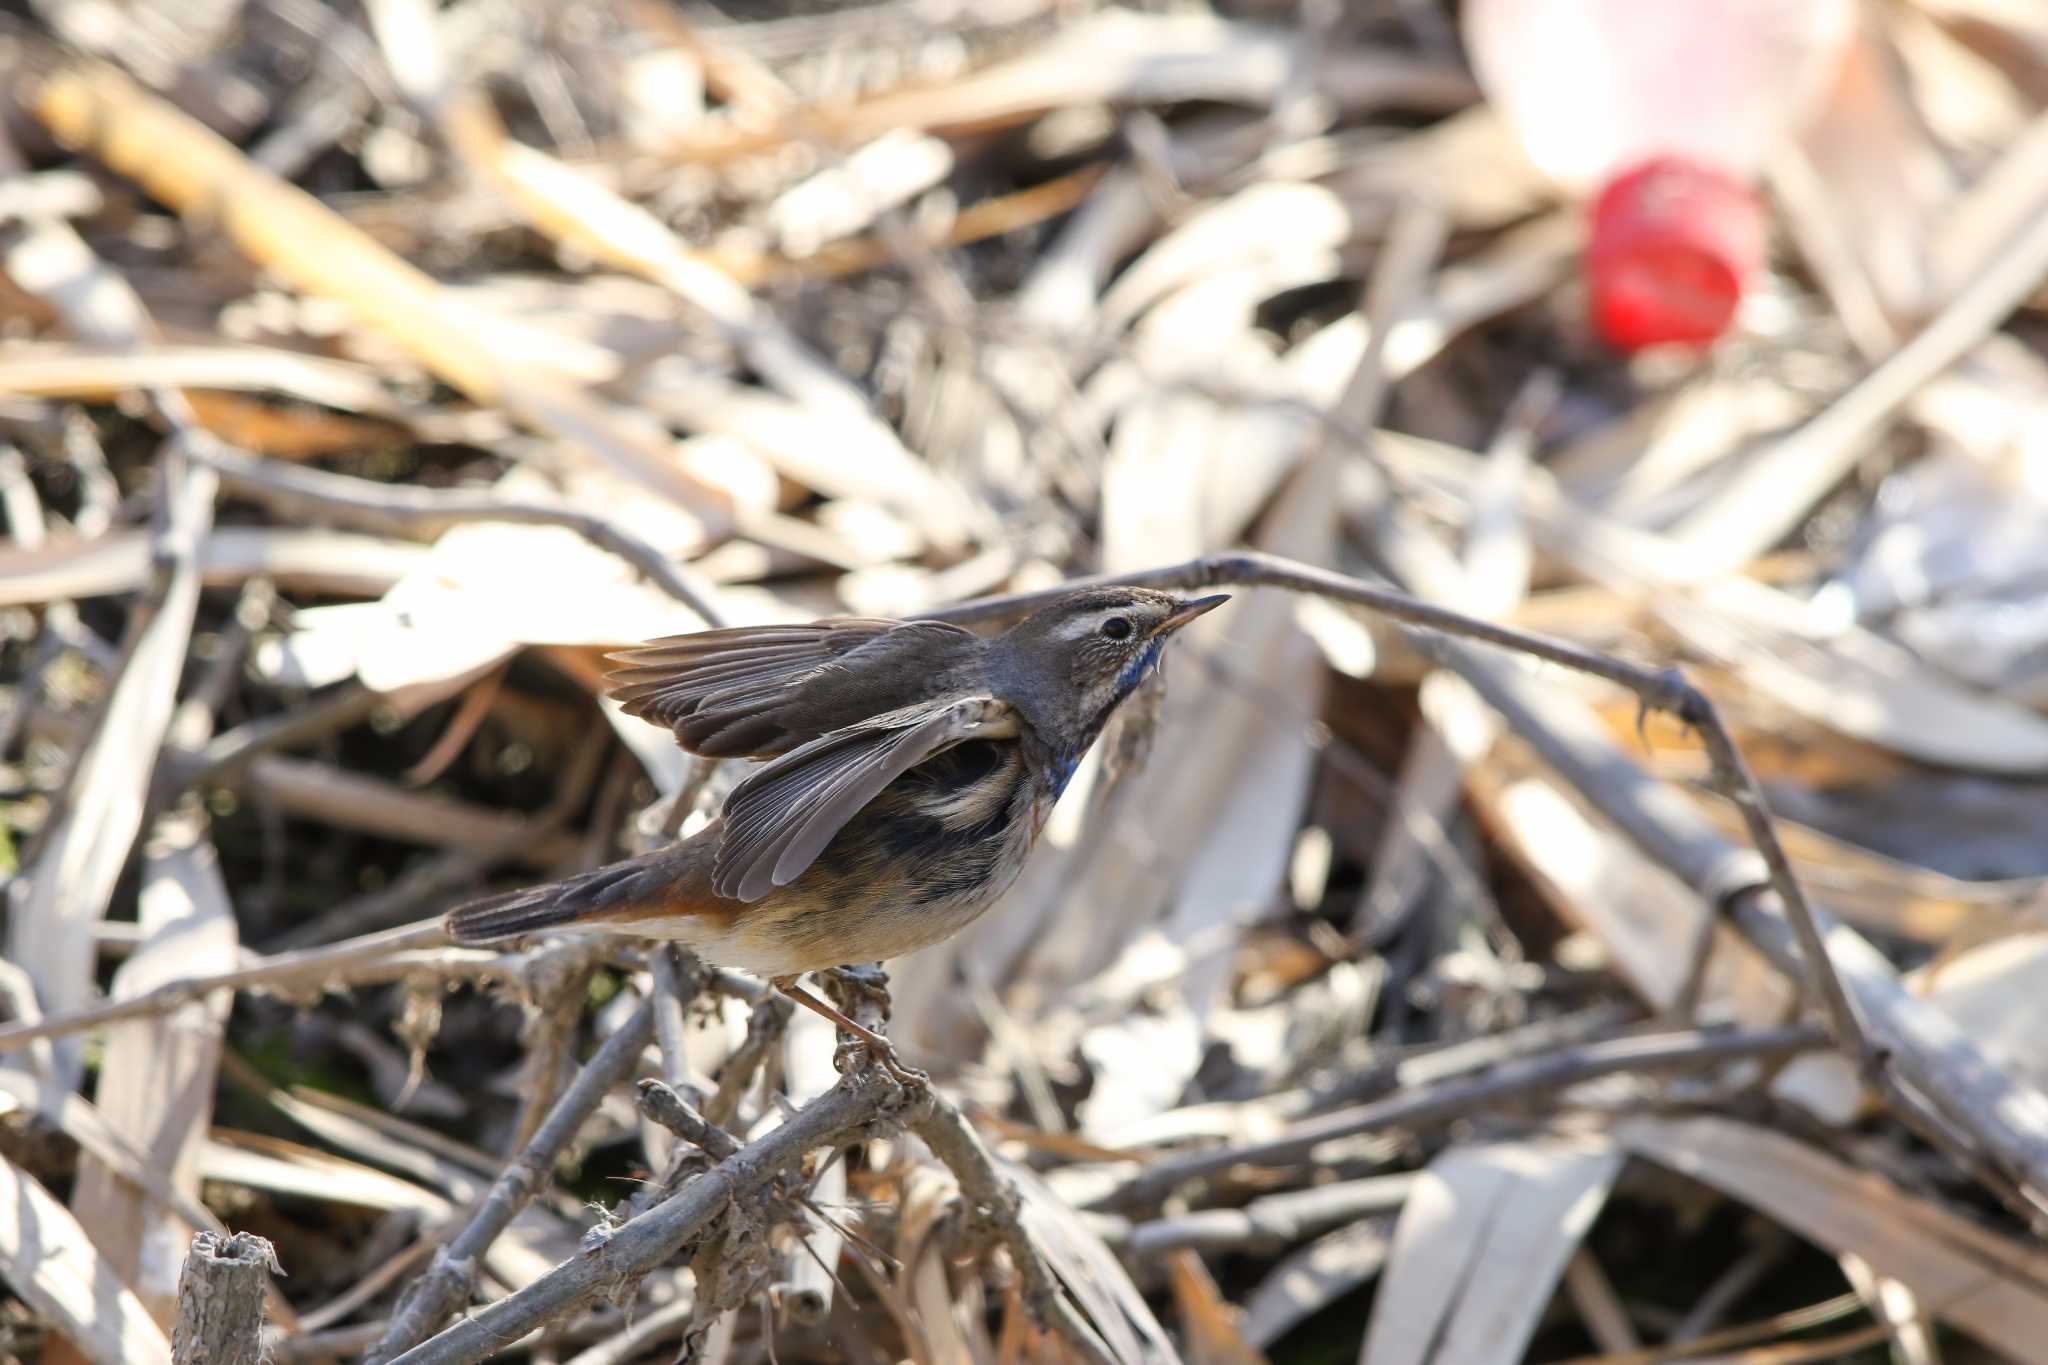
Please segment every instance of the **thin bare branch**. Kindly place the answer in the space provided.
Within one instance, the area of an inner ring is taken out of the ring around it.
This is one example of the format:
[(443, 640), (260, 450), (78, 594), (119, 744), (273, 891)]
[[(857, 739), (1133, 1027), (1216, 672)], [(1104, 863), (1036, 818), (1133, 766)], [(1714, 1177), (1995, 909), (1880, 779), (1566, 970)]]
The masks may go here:
[(87, 1032), (123, 1020), (167, 1013), (221, 989), (246, 989), (293, 993), (346, 988), (349, 984), (395, 980), (419, 971), (511, 978), (518, 974), (518, 958), (501, 954), (449, 947), (438, 920), (366, 936), (332, 946), (280, 954), (228, 972), (169, 982), (133, 999), (115, 1001), (73, 1012), (0, 1028), (0, 1053), (14, 1051), (40, 1039)]
[(694, 581), (688, 570), (644, 541), (598, 517), (572, 507), (517, 502), (491, 494), (384, 484), (318, 470), (260, 460), (222, 449), (200, 458), (219, 475), (225, 489), (265, 502), (282, 515), (337, 522), (386, 535), (428, 538), (455, 525), (477, 522), (562, 526), (625, 561), (663, 592), (694, 611), (712, 628), (726, 624), (707, 585)]
[(407, 1297), (383, 1337), (365, 1359), (373, 1364), (404, 1355), (426, 1338), (466, 1300), (474, 1284), (479, 1264), (491, 1245), (552, 1175), (555, 1162), (609, 1090), (632, 1073), (653, 1034), (653, 1006), (645, 1001), (596, 1051), (514, 1160), (502, 1172), (464, 1230), (436, 1253), (432, 1267)]
[[(2048, 1209), (2048, 1097), (1983, 1059), (1960, 1033), (1910, 1006), (1889, 969), (1864, 971), (1854, 1003), (1828, 948), (1829, 931), (1808, 901), (1791, 868), (1761, 791), (1714, 704), (1676, 669), (1650, 669), (1556, 640), (1485, 621), (1338, 573), (1251, 551), (1231, 551), (1136, 574), (1098, 576), (1046, 590), (984, 599), (933, 612), (933, 618), (965, 623), (1006, 619), (1076, 587), (1115, 582), (1172, 590), (1244, 584), (1308, 593), (1370, 609), (1395, 621), (1545, 660), (1621, 686), (1646, 708), (1675, 716), (1701, 736), (1713, 768), (1713, 786), (1737, 805), (1776, 905), (1749, 896), (1738, 905), (1729, 900), (1745, 888), (1724, 864), (1692, 880), (1738, 912), (1737, 925), (1784, 969), (1802, 975), (1826, 1010), (1835, 1036), (1908, 1118), (1920, 1110), (1914, 1099), (1885, 1078), (1896, 1065), (1915, 1091), (2025, 1189), (2031, 1202)], [(1871, 1047), (1859, 1009), (1883, 1011), (1888, 1048)], [(1497, 707), (1499, 693), (1450, 656), (1445, 659)], [(1780, 931), (1799, 946), (1789, 953)]]
[(1123, 1207), (1153, 1204), (1185, 1182), (1215, 1175), (1238, 1165), (1284, 1165), (1302, 1162), (1323, 1143), (1366, 1133), (1437, 1125), (1491, 1107), (1554, 1094), (1566, 1087), (1605, 1075), (1712, 1068), (1734, 1061), (1785, 1057), (1826, 1045), (1825, 1034), (1807, 1025), (1760, 1031), (1693, 1031), (1626, 1038), (1566, 1048), (1506, 1063), (1482, 1075), (1403, 1092), (1384, 1099), (1308, 1119), (1267, 1140), (1166, 1158), (1151, 1164), (1101, 1202)]
[(663, 1203), (615, 1229), (532, 1284), (447, 1327), (436, 1336), (396, 1358), (394, 1365), (470, 1365), (534, 1329), (633, 1283), (672, 1258), (687, 1243), (699, 1236), (736, 1200), (760, 1190), (816, 1148), (848, 1139), (879, 1119), (900, 1118), (907, 1094), (877, 1070), (858, 1071), (786, 1122), (721, 1163)]

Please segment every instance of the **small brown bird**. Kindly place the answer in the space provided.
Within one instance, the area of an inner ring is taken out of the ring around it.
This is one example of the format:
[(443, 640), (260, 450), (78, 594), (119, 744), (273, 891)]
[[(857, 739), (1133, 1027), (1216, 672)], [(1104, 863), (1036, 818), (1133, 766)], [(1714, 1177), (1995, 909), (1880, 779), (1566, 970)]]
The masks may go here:
[(1169, 636), (1228, 597), (1184, 601), (1146, 589), (1110, 587), (1070, 593), (987, 640), (943, 622), (838, 617), (804, 625), (720, 629), (661, 639), (617, 655), (610, 691), (628, 713), (670, 728), (685, 751), (709, 757), (767, 760), (733, 789), (719, 819), (673, 846), (569, 879), (459, 907), (444, 922), (456, 942), (481, 944), (554, 928), (682, 941), (710, 962), (766, 976), (778, 990), (862, 1038), (898, 1079), (912, 1079), (885, 1040), (796, 984), (801, 973), (901, 955), (944, 939), (973, 921), (1010, 885), (1081, 758), (1114, 711), (1156, 667)]

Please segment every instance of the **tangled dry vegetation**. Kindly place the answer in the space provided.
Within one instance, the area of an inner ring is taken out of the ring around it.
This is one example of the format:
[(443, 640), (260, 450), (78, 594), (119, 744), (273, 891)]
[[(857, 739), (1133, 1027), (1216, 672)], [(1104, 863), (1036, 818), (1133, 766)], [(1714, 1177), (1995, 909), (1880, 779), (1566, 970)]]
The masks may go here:
[[(949, 1362), (2048, 1360), (2048, 933), (2048, 618), (2041, 606), (2048, 457), (2048, 11), (1992, 0), (1873, 3), (1840, 88), (1769, 178), (1781, 239), (1739, 334), (1705, 358), (1618, 361), (1587, 337), (1575, 258), (1582, 220), (1520, 164), (1462, 67), (1449, 5), (885, 0), (867, 6), (422, 0), (39, 0), (0, 33), (0, 502), (0, 864), (9, 874), (0, 1036), (0, 1356), (117, 1363), (189, 1360), (268, 1360)], [(604, 649), (710, 622), (938, 612), (992, 624), (1030, 593), (1090, 573), (1245, 587), (1093, 756), (1014, 892), (961, 938), (832, 987), (938, 1080), (910, 1093), (750, 981), (636, 945), (456, 949), (432, 927), (448, 903), (650, 848), (713, 812), (732, 780), (596, 700)]]

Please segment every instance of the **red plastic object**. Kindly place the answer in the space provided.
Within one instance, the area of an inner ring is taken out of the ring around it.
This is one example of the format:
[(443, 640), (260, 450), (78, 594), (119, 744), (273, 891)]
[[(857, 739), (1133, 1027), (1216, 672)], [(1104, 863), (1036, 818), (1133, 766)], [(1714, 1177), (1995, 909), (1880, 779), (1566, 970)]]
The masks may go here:
[(1707, 345), (1723, 333), (1732, 320), (1746, 286), (1761, 265), (1767, 236), (1763, 205), (1752, 190), (1726, 173), (1680, 157), (1659, 157), (1625, 169), (1607, 183), (1594, 204), (1586, 264), (1593, 320), (1606, 341), (1625, 352), (1663, 344)]

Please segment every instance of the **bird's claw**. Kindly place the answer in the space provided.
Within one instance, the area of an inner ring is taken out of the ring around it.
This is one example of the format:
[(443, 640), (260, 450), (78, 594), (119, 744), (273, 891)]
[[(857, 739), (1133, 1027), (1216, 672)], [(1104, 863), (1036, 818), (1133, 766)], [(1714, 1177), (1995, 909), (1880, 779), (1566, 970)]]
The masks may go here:
[(849, 991), (878, 1004), (886, 1011), (891, 1001), (887, 975), (876, 964), (839, 966), (827, 969), (817, 975), (837, 984), (842, 991)]
[[(772, 978), (771, 983), (776, 990), (795, 1003), (802, 1005), (832, 1022), (841, 1034), (839, 1062), (842, 1071), (846, 1070), (849, 1054), (843, 1050), (850, 1044), (865, 1048), (872, 1059), (900, 1086), (911, 1089), (929, 1086), (929, 1076), (901, 1062), (891, 1042), (883, 1035), (857, 1021), (848, 1013), (805, 989), (792, 976)], [(872, 976), (832, 973), (839, 984), (870, 992), (886, 1007), (888, 997), (884, 978), (879, 982)]]
[(930, 1079), (927, 1073), (902, 1062), (892, 1046), (885, 1042), (881, 1047), (868, 1044), (870, 1055), (897, 1084), (905, 1089), (914, 1090), (929, 1087)]
[(857, 1033), (842, 1031), (840, 1047), (865, 1052), (870, 1060), (888, 1075), (898, 1085), (909, 1090), (930, 1085), (928, 1074), (903, 1062), (890, 1041), (883, 1035), (863, 1029)]

